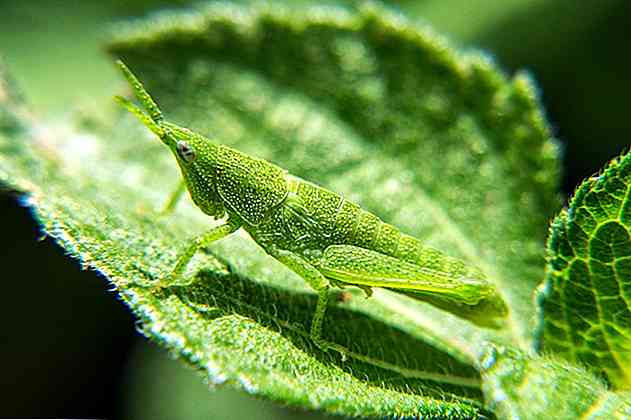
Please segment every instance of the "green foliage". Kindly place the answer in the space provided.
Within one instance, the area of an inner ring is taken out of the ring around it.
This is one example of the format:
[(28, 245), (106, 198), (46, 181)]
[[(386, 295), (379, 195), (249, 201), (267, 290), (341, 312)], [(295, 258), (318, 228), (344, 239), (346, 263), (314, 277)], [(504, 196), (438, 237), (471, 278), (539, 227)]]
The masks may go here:
[(332, 417), (298, 408), (292, 410), (268, 400), (258, 398), (227, 387), (209, 386), (201, 381), (198, 374), (183, 364), (174, 362), (161, 348), (150, 343), (140, 342), (132, 355), (129, 372), (130, 376), (126, 382), (124, 393), (134, 396), (126, 401), (125, 416), (132, 419), (173, 420), (209, 419), (218, 420), (250, 419), (265, 420), (331, 420)]
[[(515, 398), (519, 389), (542, 390), (569, 401), (567, 405), (542, 402), (537, 408), (553, 417), (566, 417), (623, 399), (578, 367), (548, 358), (522, 355), (533, 345), (532, 322), (536, 314), (531, 295), (544, 274), (543, 228), (557, 207), (557, 149), (539, 109), (532, 84), (523, 73), (509, 80), (481, 55), (456, 53), (432, 33), (376, 5), (367, 4), (357, 9), (322, 8), (242, 7), (218, 4), (191, 13), (165, 14), (121, 27), (109, 50), (130, 64), (159, 102), (169, 119), (257, 157), (264, 158), (357, 202), (380, 217), (437, 248), (481, 268), (505, 298), (511, 311), (506, 326), (498, 331), (483, 329), (428, 305), (382, 289), (366, 300), (356, 289), (340, 297), (325, 319), (324, 338), (350, 348), (349, 360), (318, 350), (308, 338), (308, 328), (316, 299), (300, 279), (264, 253), (244, 233), (222, 239), (196, 258), (190, 269), (196, 280), (192, 286), (157, 290), (139, 286), (168, 274), (188, 239), (214, 223), (189, 203), (181, 204), (171, 218), (156, 215), (180, 176), (167, 150), (124, 111), (112, 108), (101, 115), (84, 115), (48, 126), (32, 119), (8, 83), (0, 80), (0, 182), (25, 193), (45, 231), (86, 267), (102, 272), (137, 316), (143, 333), (195, 367), (210, 383), (228, 385), (287, 404), (354, 416), (413, 416), (473, 418), (483, 413), (481, 398), (502, 418), (536, 408)], [(543, 301), (546, 320), (554, 318), (553, 302), (563, 301), (551, 293)], [(517, 350), (484, 352), (488, 341)], [(598, 399), (578, 400), (585, 392), (594, 392)], [(623, 326), (622, 320), (604, 325)]]
[(578, 188), (567, 209), (557, 216), (551, 225), (548, 243), (548, 260), (545, 284), (539, 297), (539, 304), (544, 314), (540, 330), (540, 346), (546, 351), (553, 351), (575, 362), (580, 362), (596, 370), (602, 371), (613, 384), (620, 388), (629, 388), (631, 384), (631, 235), (631, 154), (627, 153), (609, 164), (601, 174), (588, 179)]
[(483, 388), (488, 406), (499, 418), (522, 419), (539, 419), (543, 418), (568, 419), (582, 418), (597, 419), (622, 419), (631, 417), (631, 392), (610, 392), (604, 382), (582, 368), (551, 356), (539, 356), (529, 355), (515, 349), (490, 347), (482, 360), (484, 384)]

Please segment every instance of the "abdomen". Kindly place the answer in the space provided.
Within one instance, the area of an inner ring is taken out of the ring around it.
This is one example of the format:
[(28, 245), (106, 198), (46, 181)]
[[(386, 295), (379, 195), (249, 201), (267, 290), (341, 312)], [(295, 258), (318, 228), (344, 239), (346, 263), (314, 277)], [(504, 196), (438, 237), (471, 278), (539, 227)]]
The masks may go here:
[(290, 184), (290, 191), (294, 191), (302, 200), (307, 208), (311, 213), (310, 217), (317, 221), (320, 230), (319, 239), (320, 243), (326, 246), (335, 244), (356, 246), (368, 249), (447, 274), (456, 274), (468, 277), (481, 279), (485, 276), (478, 270), (465, 264), (460, 260), (450, 257), (435, 249), (424, 245), (417, 239), (409, 235), (401, 233), (396, 227), (384, 222), (373, 214), (360, 208), (357, 204), (345, 199), (340, 195), (313, 184), (295, 178)]
[(396, 227), (384, 222), (373, 214), (360, 208), (357, 204), (345, 199), (341, 195), (296, 177), (287, 176), (289, 194), (286, 200), (272, 212), (264, 223), (253, 228), (250, 232), (262, 247), (273, 246), (299, 253), (308, 258), (315, 257), (313, 263), (317, 263), (317, 251), (324, 251), (329, 245), (351, 245), (371, 250), (415, 264), (450, 276), (483, 279), (484, 275), (477, 269), (467, 266), (460, 260), (450, 257), (435, 249), (424, 245), (414, 237), (400, 232)]

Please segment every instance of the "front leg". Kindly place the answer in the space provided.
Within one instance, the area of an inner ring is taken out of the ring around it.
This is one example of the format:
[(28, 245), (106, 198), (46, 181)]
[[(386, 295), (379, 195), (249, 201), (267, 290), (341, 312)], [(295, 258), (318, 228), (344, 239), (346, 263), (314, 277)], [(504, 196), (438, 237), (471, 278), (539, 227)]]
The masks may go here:
[(174, 268), (167, 278), (160, 280), (159, 287), (166, 287), (174, 285), (181, 276), (192, 258), (198, 250), (207, 246), (213, 242), (222, 238), (238, 230), (241, 226), (240, 221), (229, 218), (225, 223), (193, 239), (193, 240), (186, 250), (180, 255)]
[(290, 251), (278, 249), (274, 247), (267, 252), (284, 264), (301, 277), (318, 293), (318, 300), (315, 312), (312, 319), (310, 334), (311, 338), (317, 346), (324, 350), (330, 347), (321, 337), (321, 331), (323, 319), (327, 308), (328, 300), (328, 294), (330, 287), (330, 283), (314, 266), (297, 254)]

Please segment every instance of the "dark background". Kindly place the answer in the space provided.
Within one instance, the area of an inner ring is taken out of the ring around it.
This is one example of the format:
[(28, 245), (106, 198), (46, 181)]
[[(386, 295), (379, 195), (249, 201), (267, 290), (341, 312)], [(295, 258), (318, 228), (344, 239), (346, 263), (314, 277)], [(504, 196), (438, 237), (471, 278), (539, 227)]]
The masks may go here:
[[(81, 270), (77, 262), (66, 258), (60, 248), (41, 235), (27, 208), (22, 206), (15, 192), (0, 192), (0, 214), (2, 283), (0, 357), (0, 417), (67, 417), (114, 418), (130, 416), (134, 412), (135, 385), (156, 377), (138, 374), (141, 365), (166, 365), (176, 370), (164, 356), (152, 354), (135, 331), (133, 317), (96, 273)], [(429, 0), (390, 2), (397, 7), (428, 22), (463, 48), (484, 48), (508, 73), (527, 68), (540, 85), (543, 104), (555, 134), (563, 144), (563, 198), (567, 198), (581, 180), (601, 169), (608, 160), (627, 150), (631, 128), (631, 61), (629, 51), (631, 36), (631, 3), (624, 0), (583, 1), (569, 0)], [(119, 84), (110, 60), (100, 48), (108, 23), (164, 7), (165, 2), (112, 0), (95, 2), (38, 0), (29, 2), (0, 1), (0, 55), (40, 118), (58, 118), (78, 109), (101, 107)], [(238, 395), (218, 393), (209, 404), (216, 404), (215, 418), (238, 418), (236, 406), (249, 405), (258, 415), (281, 413)], [(185, 7), (182, 1), (174, 6)]]

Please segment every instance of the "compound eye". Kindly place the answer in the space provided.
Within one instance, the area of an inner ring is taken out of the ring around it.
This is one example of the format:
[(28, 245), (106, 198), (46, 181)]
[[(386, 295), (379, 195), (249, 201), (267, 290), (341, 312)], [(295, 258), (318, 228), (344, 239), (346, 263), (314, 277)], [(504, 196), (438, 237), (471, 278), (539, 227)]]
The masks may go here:
[(192, 162), (195, 158), (195, 153), (191, 146), (186, 142), (184, 141), (178, 141), (176, 145), (176, 148), (179, 155), (184, 161), (188, 163)]

